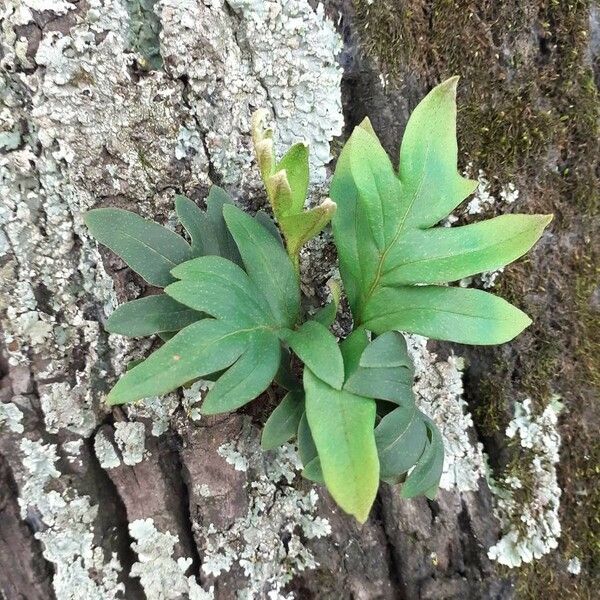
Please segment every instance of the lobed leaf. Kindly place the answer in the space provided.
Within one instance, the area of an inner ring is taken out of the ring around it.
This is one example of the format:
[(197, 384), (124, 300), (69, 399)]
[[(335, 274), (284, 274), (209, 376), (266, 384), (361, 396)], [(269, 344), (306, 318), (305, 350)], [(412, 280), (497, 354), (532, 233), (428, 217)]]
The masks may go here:
[(339, 206), (332, 223), (340, 262), (340, 270), (356, 324), (379, 333), (395, 328), (440, 339), (477, 344), (495, 344), (510, 340), (531, 322), (525, 315), (507, 303), (489, 295), (471, 294), (416, 284), (445, 283), (507, 264), (524, 254), (539, 238), (551, 217), (546, 215), (509, 215), (462, 227), (429, 229), (445, 217), (475, 189), (476, 183), (459, 175), (457, 171), (456, 118), (456, 78), (452, 78), (433, 89), (417, 107), (409, 119), (401, 146), (399, 170), (397, 174), (367, 119), (355, 129), (339, 157), (330, 193)]
[(495, 270), (512, 262), (527, 252), (539, 238), (552, 217), (548, 215), (531, 215), (513, 214), (501, 216), (481, 222), (460, 227), (442, 227), (426, 230), (415, 230), (406, 235), (402, 243), (396, 245), (385, 262), (395, 266), (388, 268), (386, 263), (380, 280), (382, 286), (395, 286), (418, 283), (434, 283), (455, 281), (485, 271)]
[(299, 309), (299, 290), (290, 261), (277, 239), (257, 221), (232, 206), (226, 206), (225, 212), (248, 273), (231, 261), (219, 256), (203, 256), (184, 262), (172, 270), (172, 275), (180, 279), (164, 288), (171, 302), (213, 316), (185, 328), (122, 378), (108, 395), (108, 403), (123, 403), (169, 391), (198, 377), (215, 376), (216, 382), (206, 397), (201, 410), (209, 414), (233, 410), (253, 399), (265, 390), (280, 370), (281, 348), (277, 334), (281, 328), (295, 323)]
[(460, 176), (457, 171), (458, 152), (456, 130), (456, 92), (458, 77), (452, 77), (434, 88), (418, 105), (410, 116), (401, 144), (399, 168), (399, 176), (402, 186), (402, 217), (406, 226), (423, 228), (433, 226), (448, 215), (468, 196), (477, 188), (477, 182)]
[(165, 294), (159, 294), (130, 301), (118, 307), (110, 316), (105, 325), (106, 331), (131, 337), (146, 336), (157, 333), (178, 331), (204, 317), (203, 313), (199, 312), (181, 304)]
[(134, 213), (125, 210), (113, 208), (101, 208), (88, 211), (84, 218), (86, 224), (92, 235), (101, 243), (109, 248), (120, 257), (137, 273), (153, 286), (164, 287), (174, 280), (170, 272), (177, 265), (192, 258), (192, 251), (188, 243), (181, 237), (172, 231), (154, 222), (145, 219)]
[(148, 357), (146, 360), (123, 375), (107, 396), (106, 400), (109, 405), (120, 404), (167, 393), (192, 380), (229, 367), (244, 351), (247, 345), (247, 337), (234, 325), (212, 319), (203, 319), (185, 328)]

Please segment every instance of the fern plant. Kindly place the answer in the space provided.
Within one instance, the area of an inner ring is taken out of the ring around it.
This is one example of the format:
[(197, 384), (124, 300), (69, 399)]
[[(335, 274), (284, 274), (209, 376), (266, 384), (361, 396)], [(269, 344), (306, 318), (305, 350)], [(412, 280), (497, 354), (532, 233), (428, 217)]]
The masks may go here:
[[(417, 408), (412, 390), (413, 369), (402, 332), (413, 332), (433, 338), (471, 344), (497, 344), (512, 340), (531, 320), (513, 305), (487, 292), (447, 285), (462, 278), (506, 265), (526, 253), (541, 235), (551, 215), (506, 215), (471, 225), (450, 228), (435, 226), (475, 190), (476, 183), (457, 174), (456, 113), (456, 77), (434, 88), (412, 113), (402, 141), (398, 171), (394, 168), (367, 119), (353, 131), (338, 160), (330, 191), (332, 199), (309, 211), (303, 209), (308, 187), (308, 148), (302, 144), (294, 145), (278, 163), (274, 156), (271, 131), (264, 128), (262, 112), (253, 118), (253, 135), (259, 168), (280, 231), (264, 212), (252, 217), (237, 208), (224, 191), (214, 186), (209, 193), (206, 213), (185, 197), (176, 197), (176, 213), (190, 240), (127, 211), (107, 208), (89, 211), (84, 218), (92, 234), (147, 281), (164, 292), (123, 304), (106, 322), (107, 331), (132, 336), (159, 334), (166, 343), (122, 376), (105, 399), (110, 404), (121, 404), (169, 392), (203, 377), (215, 380), (200, 409), (205, 414), (232, 411), (257, 397), (275, 381), (286, 393), (266, 422), (261, 443), (266, 451), (295, 438), (306, 478), (324, 484), (340, 507), (363, 523), (368, 516), (381, 480), (401, 486), (402, 497), (435, 496), (444, 464), (443, 440), (433, 421)], [(299, 267), (299, 249), (328, 223), (330, 216), (339, 257), (342, 280), (355, 323), (352, 332), (340, 343), (329, 329), (337, 312), (340, 290), (334, 284), (331, 302), (307, 320), (302, 319)], [(300, 374), (292, 354), (304, 365)]]

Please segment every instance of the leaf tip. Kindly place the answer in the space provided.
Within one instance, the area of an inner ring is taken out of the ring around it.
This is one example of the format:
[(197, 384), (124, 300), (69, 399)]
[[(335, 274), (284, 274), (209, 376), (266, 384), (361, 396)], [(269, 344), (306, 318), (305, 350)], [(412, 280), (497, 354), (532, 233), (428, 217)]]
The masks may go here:
[(118, 393), (116, 393), (116, 387), (118, 386), (118, 382), (111, 390), (105, 398), (105, 403), (109, 406), (114, 406), (124, 404), (126, 401), (120, 398)]
[(359, 128), (376, 137), (376, 134), (373, 127), (369, 117), (365, 117), (358, 126)]
[(211, 405), (213, 404), (209, 401), (207, 404), (206, 398), (204, 402), (201, 406), (199, 410), (200, 414), (208, 416), (218, 414), (220, 411), (214, 406)]
[(253, 140), (255, 145), (262, 139), (271, 137), (273, 132), (270, 128), (266, 127), (266, 123), (268, 115), (268, 110), (264, 108), (259, 108), (251, 115), (251, 129)]
[(439, 90), (452, 95), (455, 96), (456, 94), (458, 83), (460, 76), (456, 75), (447, 79), (437, 86)]
[(88, 226), (89, 228), (89, 224), (90, 218), (96, 209), (92, 209), (83, 213), (83, 220), (87, 227)]

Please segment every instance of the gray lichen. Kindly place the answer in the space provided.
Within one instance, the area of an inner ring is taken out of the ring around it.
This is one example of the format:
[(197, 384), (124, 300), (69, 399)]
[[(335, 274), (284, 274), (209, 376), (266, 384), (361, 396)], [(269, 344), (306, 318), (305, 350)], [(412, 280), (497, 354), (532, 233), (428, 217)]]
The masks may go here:
[(56, 446), (24, 438), (21, 442), (22, 462), (27, 478), (22, 487), (19, 501), (23, 518), (31, 518), (34, 514), (39, 526), (35, 536), (43, 544), (43, 556), (54, 565), (53, 584), (56, 596), (62, 600), (109, 600), (121, 598), (124, 591), (124, 585), (117, 580), (121, 567), (115, 553), (106, 561), (103, 548), (94, 545), (94, 524), (99, 508), (90, 504), (90, 497), (79, 495), (76, 490), (61, 484), (61, 474), (55, 465), (58, 459)]
[(237, 565), (241, 567), (247, 579), (247, 586), (237, 591), (237, 598), (248, 600), (260, 597), (277, 599), (290, 597), (281, 591), (297, 573), (318, 567), (317, 562), (302, 540), (324, 537), (331, 532), (329, 521), (316, 515), (318, 496), (314, 488), (304, 493), (291, 486), (302, 467), (294, 447), (289, 444), (266, 455), (260, 449), (257, 436), (247, 429), (241, 448), (232, 443), (222, 445), (218, 452), (237, 469), (251, 472), (252, 476), (247, 489), (249, 500), (248, 511), (225, 530), (219, 530), (209, 523), (195, 524), (195, 533), (203, 540), (204, 552), (202, 571), (207, 575), (217, 576)]
[(169, 532), (161, 532), (156, 529), (153, 519), (134, 520), (129, 526), (131, 536), (135, 540), (132, 544), (132, 549), (137, 553), (138, 561), (132, 566), (131, 575), (139, 578), (147, 598), (154, 600), (174, 600), (186, 595), (192, 600), (208, 600), (213, 598), (212, 590), (206, 591), (200, 587), (193, 576), (188, 577), (184, 576), (192, 562), (192, 558), (180, 558), (176, 560), (173, 557), (177, 537)]
[(107, 437), (104, 432), (101, 430), (96, 433), (94, 440), (94, 450), (97, 457), (102, 468), (107, 469), (118, 467), (121, 463), (120, 459), (112, 442)]
[(0, 430), (4, 427), (15, 433), (23, 433), (24, 429), (22, 424), (23, 414), (16, 404), (12, 402), (0, 403)]
[[(556, 465), (559, 460), (560, 436), (557, 428), (558, 416), (562, 406), (556, 397), (539, 416), (533, 413), (531, 400), (515, 403), (515, 414), (506, 431), (508, 437), (515, 440), (526, 453), (529, 459), (522, 461), (519, 468), (521, 475), (508, 474), (496, 483), (494, 491), (497, 498), (496, 513), (502, 525), (503, 535), (499, 542), (488, 550), (489, 557), (510, 567), (516, 567), (542, 557), (557, 547), (561, 529), (558, 513), (561, 493), (557, 477)], [(516, 493), (525, 486), (524, 479), (530, 493), (524, 498)]]
[(122, 454), (124, 465), (132, 466), (140, 462), (144, 459), (146, 453), (145, 446), (145, 427), (143, 423), (139, 422), (117, 422), (115, 425), (115, 440)]
[(463, 391), (462, 374), (464, 364), (462, 359), (452, 356), (445, 360), (439, 360), (436, 355), (427, 349), (427, 340), (421, 336), (412, 335), (407, 336), (409, 351), (415, 366), (415, 377), (414, 390), (421, 409), (435, 421), (444, 439), (445, 458), (443, 472), (440, 484), (441, 489), (456, 489), (460, 491), (476, 491), (486, 472), (482, 445), (473, 443), (474, 434), (473, 421), (462, 395)]

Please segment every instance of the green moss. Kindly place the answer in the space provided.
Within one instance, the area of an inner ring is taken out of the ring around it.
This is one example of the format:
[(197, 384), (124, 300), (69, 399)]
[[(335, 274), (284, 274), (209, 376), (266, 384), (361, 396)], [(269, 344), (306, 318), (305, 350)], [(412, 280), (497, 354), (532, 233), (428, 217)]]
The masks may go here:
[(507, 401), (507, 389), (506, 380), (509, 367), (508, 363), (498, 357), (491, 371), (492, 375), (478, 382), (477, 389), (477, 401), (473, 409), (473, 416), (479, 432), (485, 437), (490, 437), (504, 432), (510, 420), (510, 407)]
[[(559, 551), (523, 568), (518, 583), (518, 598), (569, 598), (574, 600), (595, 597), (600, 583), (600, 493), (597, 485), (600, 453), (594, 432), (600, 428), (600, 407), (593, 402), (600, 388), (600, 314), (590, 301), (598, 282), (600, 251), (596, 222), (600, 200), (597, 158), (600, 152), (600, 101), (588, 58), (590, 0), (485, 0), (475, 3), (464, 0), (434, 0), (426, 3), (416, 0), (355, 0), (356, 18), (365, 50), (375, 58), (391, 84), (419, 78), (425, 90), (450, 75), (460, 74), (458, 123), (460, 155), (477, 170), (481, 168), (494, 186), (514, 181), (529, 212), (553, 212), (555, 216), (548, 244), (504, 271), (497, 292), (531, 314), (535, 324), (511, 346), (509, 353), (501, 348), (489, 352), (490, 379), (480, 383), (473, 415), (482, 434), (491, 436), (506, 426), (507, 409), (515, 399), (530, 396), (540, 411), (554, 391), (560, 393), (567, 407), (559, 422), (563, 443), (559, 473), (563, 496), (561, 500), (562, 535)], [(582, 574), (576, 578), (566, 572), (566, 561), (576, 555), (582, 562)], [(519, 461), (509, 463), (508, 468), (519, 469)]]
[(580, 270), (574, 281), (574, 307), (577, 318), (579, 334), (578, 338), (579, 342), (576, 347), (576, 354), (580, 361), (581, 373), (592, 386), (600, 389), (600, 309), (592, 307), (592, 296), (596, 290), (600, 279), (600, 256), (593, 252), (580, 258)]

